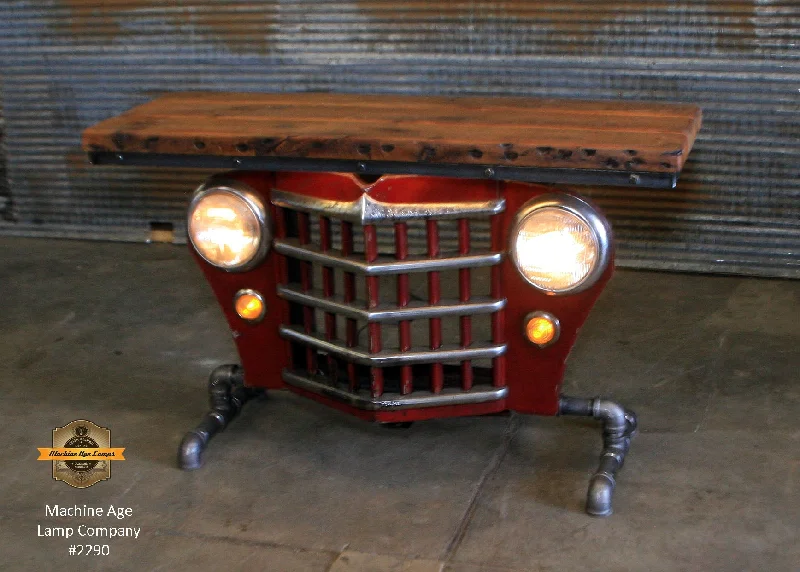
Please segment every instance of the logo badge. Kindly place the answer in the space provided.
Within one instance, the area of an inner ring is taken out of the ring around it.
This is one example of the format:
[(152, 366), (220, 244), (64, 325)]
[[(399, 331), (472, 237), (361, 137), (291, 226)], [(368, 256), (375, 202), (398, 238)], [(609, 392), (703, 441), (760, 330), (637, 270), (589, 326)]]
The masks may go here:
[(52, 461), (52, 475), (55, 480), (62, 481), (75, 488), (86, 488), (111, 477), (111, 460), (124, 460), (123, 452), (125, 448), (110, 448), (110, 430), (87, 420), (75, 420), (68, 424), (53, 430), (53, 448), (39, 448), (40, 456), (37, 460)]

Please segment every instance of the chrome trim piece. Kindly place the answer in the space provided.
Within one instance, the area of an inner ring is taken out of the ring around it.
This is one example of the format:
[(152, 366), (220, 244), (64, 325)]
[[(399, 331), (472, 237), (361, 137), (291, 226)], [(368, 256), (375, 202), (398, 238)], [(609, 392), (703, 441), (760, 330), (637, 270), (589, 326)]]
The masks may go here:
[[(509, 252), (516, 268), (525, 281), (535, 288), (548, 294), (561, 295), (574, 294), (588, 289), (599, 279), (608, 265), (611, 258), (611, 228), (604, 216), (579, 197), (561, 193), (553, 193), (540, 196), (523, 205), (515, 216), (511, 232), (509, 236)], [(523, 222), (536, 211), (545, 208), (556, 208), (566, 211), (575, 216), (588, 225), (597, 243), (598, 249), (598, 258), (592, 270), (579, 282), (570, 288), (561, 290), (551, 290), (540, 287), (529, 280), (521, 270), (515, 246), (515, 242)]]
[[(558, 340), (560, 336), (560, 321), (551, 313), (543, 311), (535, 311), (526, 315), (523, 321), (523, 335), (531, 344), (540, 348), (544, 348), (550, 346)], [(527, 325), (530, 320), (536, 317), (543, 317), (555, 325), (555, 334), (552, 340), (544, 344), (538, 344), (530, 340), (527, 335)]]
[[(190, 203), (187, 213), (187, 233), (192, 247), (203, 260), (215, 267), (228, 272), (243, 272), (251, 269), (258, 265), (265, 257), (269, 249), (272, 236), (270, 220), (261, 197), (248, 185), (240, 181), (220, 176), (212, 176), (196, 189)], [(259, 246), (256, 252), (251, 259), (235, 267), (228, 267), (220, 266), (207, 259), (195, 244), (191, 231), (191, 217), (196, 207), (203, 198), (214, 193), (225, 193), (233, 195), (243, 201), (258, 220), (261, 231)]]
[(305, 292), (296, 287), (280, 285), (276, 288), (278, 295), (285, 300), (302, 304), (362, 321), (388, 323), (418, 319), (425, 319), (435, 317), (469, 315), (492, 313), (499, 311), (507, 304), (505, 299), (498, 300), (487, 297), (472, 297), (469, 302), (464, 303), (454, 300), (446, 300), (435, 306), (431, 306), (415, 300), (405, 307), (386, 305), (384, 309), (379, 306), (375, 309), (367, 310), (364, 306), (344, 302), (343, 296), (335, 296), (327, 299), (321, 290), (316, 289)]
[(319, 351), (335, 355), (352, 362), (373, 367), (388, 367), (398, 365), (408, 365), (420, 363), (435, 363), (451, 361), (461, 361), (486, 358), (493, 358), (504, 354), (507, 348), (506, 344), (492, 345), (475, 344), (467, 348), (463, 348), (453, 345), (434, 350), (416, 350), (404, 352), (387, 350), (372, 354), (352, 347), (348, 347), (338, 341), (332, 341), (326, 340), (319, 336), (302, 332), (299, 328), (290, 326), (280, 326), (279, 333), (285, 339), (310, 346)]
[(442, 219), (454, 219), (496, 215), (505, 210), (505, 199), (475, 202), (437, 203), (405, 203), (399, 204), (377, 201), (365, 193), (358, 199), (349, 202), (318, 198), (280, 190), (274, 188), (271, 193), (271, 200), (274, 205), (284, 208), (326, 216), (362, 224), (370, 224), (431, 218)]
[[(262, 295), (258, 291), (251, 289), (239, 289), (234, 296), (233, 300), (234, 302), (234, 311), (236, 311), (238, 317), (246, 322), (253, 324), (261, 322), (266, 315), (267, 307)], [(241, 316), (236, 309), (236, 304), (239, 298), (245, 295), (250, 295), (256, 298), (261, 302), (262, 308), (261, 314), (256, 319), (248, 319)]]
[(360, 259), (323, 252), (314, 246), (302, 245), (295, 239), (277, 239), (272, 242), (277, 253), (313, 263), (341, 268), (349, 272), (355, 272), (370, 276), (398, 274), (413, 272), (426, 272), (490, 266), (498, 264), (502, 261), (503, 253), (495, 252), (436, 258), (426, 258), (410, 257), (402, 261), (387, 258), (382, 262), (368, 263)]
[(282, 375), (283, 379), (288, 385), (306, 390), (324, 396), (339, 400), (359, 409), (375, 411), (388, 410), (414, 409), (455, 405), (473, 404), (497, 401), (506, 397), (509, 389), (505, 387), (486, 389), (474, 389), (467, 391), (456, 389), (445, 389), (442, 393), (436, 394), (426, 391), (415, 391), (412, 395), (386, 394), (378, 398), (371, 398), (334, 387), (315, 379), (283, 369)]

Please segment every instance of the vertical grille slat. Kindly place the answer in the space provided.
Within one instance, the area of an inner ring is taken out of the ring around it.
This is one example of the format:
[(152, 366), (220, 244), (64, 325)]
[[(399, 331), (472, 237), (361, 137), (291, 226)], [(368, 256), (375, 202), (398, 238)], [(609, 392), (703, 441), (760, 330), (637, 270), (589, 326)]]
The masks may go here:
[[(327, 253), (331, 248), (331, 238), (330, 219), (326, 217), (319, 217), (320, 243), (321, 250)], [(323, 295), (328, 299), (332, 298), (335, 294), (334, 271), (332, 267), (325, 265), (322, 269)], [(336, 315), (332, 312), (325, 312), (325, 334), (326, 340), (330, 341), (336, 339)], [(338, 370), (335, 358), (330, 354), (327, 359), (329, 375), (335, 378)]]
[[(465, 203), (463, 214), (438, 219), (434, 208), (414, 219), (361, 221), (321, 207), (306, 208), (314, 199), (306, 196), (301, 204), (284, 191), (276, 204), (276, 251), (280, 256), (281, 285), (277, 293), (290, 305), (290, 324), (279, 327), (295, 358), (284, 379), (291, 384), (301, 380), (325, 395), (352, 395), (351, 402), (381, 404), (417, 403), (424, 398), (440, 404), (491, 401), (505, 395), (505, 371), (502, 309), (505, 305), (498, 268), (503, 256), (500, 217), (503, 203), (492, 213), (474, 213), (474, 203)], [(490, 292), (476, 293), (471, 282), (482, 275), (490, 278)], [(491, 322), (490, 332), (476, 326), (475, 316)], [(412, 231), (422, 233), (424, 243), (412, 246)], [(343, 333), (336, 330), (341, 319)]]
[[(352, 223), (344, 221), (341, 224), (341, 252), (344, 257), (350, 257), (353, 253), (353, 227)], [(350, 303), (355, 302), (356, 296), (355, 275), (351, 272), (344, 272), (344, 301)], [(349, 317), (346, 322), (346, 343), (348, 347), (355, 347), (357, 342), (357, 321)], [(351, 392), (357, 391), (359, 387), (356, 365), (352, 362), (348, 362), (347, 366), (349, 383), (349, 388)]]
[[(406, 223), (401, 222), (395, 224), (395, 241), (396, 259), (405, 260), (408, 256), (408, 227)], [(410, 304), (410, 283), (408, 274), (399, 274), (397, 278), (397, 307), (404, 308)], [(400, 322), (398, 326), (399, 348), (402, 353), (411, 350), (411, 322), (406, 320)], [(408, 365), (403, 365), (400, 371), (400, 393), (405, 396), (413, 391), (412, 367)]]
[[(500, 344), (505, 342), (504, 336), (505, 320), (504, 310), (502, 309), (491, 315), (492, 342)], [(506, 356), (502, 355), (493, 359), (492, 376), (493, 386), (499, 387), (505, 385), (506, 368)], [(493, 250), (502, 248), (502, 220), (500, 216), (496, 215), (491, 219), (491, 241)], [(494, 298), (498, 298), (502, 296), (501, 274), (499, 265), (491, 268), (491, 277), (490, 296)]]
[[(426, 221), (427, 226), (428, 258), (438, 258), (440, 254), (439, 231), (437, 221), (430, 219)], [(440, 304), (441, 296), (441, 288), (440, 275), (438, 271), (428, 272), (428, 299), (430, 305)], [(442, 329), (441, 318), (430, 318), (429, 323), (429, 335), (430, 347), (433, 351), (442, 347)], [(440, 393), (443, 388), (443, 364), (434, 362), (431, 366), (431, 376), (430, 391), (435, 394)]]
[[(276, 239), (287, 239), (287, 223), (286, 219), (287, 215), (286, 209), (277, 206), (273, 206), (273, 216)], [(278, 279), (280, 284), (285, 285), (289, 284), (289, 275), (288, 262), (286, 256), (277, 255), (277, 265)], [(289, 367), (294, 370), (297, 366), (294, 357), (294, 353), (290, 347), (288, 348), (288, 357)]]
[[(378, 250), (376, 230), (375, 225), (364, 225), (364, 232), (365, 254), (367, 263), (374, 262), (378, 256)], [(375, 276), (368, 276), (366, 279), (367, 293), (367, 305), (369, 309), (377, 308), (379, 301), (379, 278)], [(370, 353), (379, 353), (382, 349), (382, 332), (380, 323), (370, 323), (368, 326), (370, 339), (369, 348)], [(383, 393), (383, 371), (381, 368), (373, 367), (370, 372), (371, 384), (371, 392), (373, 397), (380, 397)]]
[[(469, 254), (470, 248), (470, 228), (468, 219), (459, 219), (458, 224), (458, 250), (460, 255), (464, 255)], [(459, 302), (466, 302), (470, 301), (471, 295), (471, 273), (469, 268), (463, 268), (459, 270)], [(465, 348), (470, 346), (472, 342), (472, 321), (471, 316), (461, 316), (459, 319), (461, 347)], [(462, 389), (467, 390), (471, 389), (473, 382), (473, 373), (471, 361), (464, 361), (461, 365), (461, 377)]]
[[(306, 213), (298, 213), (298, 229), (299, 241), (301, 245), (305, 245), (310, 244), (310, 216)], [(313, 286), (312, 266), (311, 262), (301, 261), (300, 265), (301, 277), (301, 283), (303, 291), (307, 292), (311, 290)], [(312, 333), (316, 330), (314, 311), (313, 307), (307, 306), (303, 306), (303, 323), (306, 334)], [(310, 347), (306, 347), (306, 367), (309, 374), (316, 374), (317, 370), (317, 355), (315, 350)]]

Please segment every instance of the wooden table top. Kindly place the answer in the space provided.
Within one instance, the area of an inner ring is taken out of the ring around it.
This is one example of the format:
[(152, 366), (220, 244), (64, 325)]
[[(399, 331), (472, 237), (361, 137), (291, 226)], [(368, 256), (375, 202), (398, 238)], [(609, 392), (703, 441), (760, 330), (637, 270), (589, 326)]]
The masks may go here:
[(88, 128), (83, 135), (83, 148), (90, 153), (118, 153), (355, 160), (431, 164), (610, 170), (632, 173), (679, 173), (701, 126), (701, 110), (695, 105), (506, 97), (447, 97), (302, 93), (263, 94), (255, 93), (170, 93)]

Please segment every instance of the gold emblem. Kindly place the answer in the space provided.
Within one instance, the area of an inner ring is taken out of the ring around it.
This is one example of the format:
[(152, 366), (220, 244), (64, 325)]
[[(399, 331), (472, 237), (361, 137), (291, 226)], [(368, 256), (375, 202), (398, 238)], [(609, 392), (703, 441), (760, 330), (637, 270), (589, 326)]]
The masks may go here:
[(110, 448), (110, 430), (87, 420), (76, 420), (64, 426), (53, 430), (53, 448), (39, 448), (40, 455), (38, 460), (51, 461), (53, 478), (76, 488), (85, 488), (93, 485), (100, 481), (109, 479), (111, 475), (111, 460), (125, 460), (123, 454), (124, 448)]

